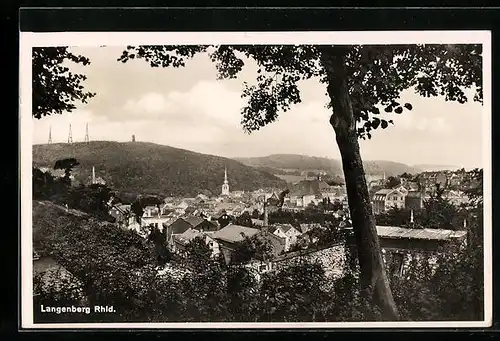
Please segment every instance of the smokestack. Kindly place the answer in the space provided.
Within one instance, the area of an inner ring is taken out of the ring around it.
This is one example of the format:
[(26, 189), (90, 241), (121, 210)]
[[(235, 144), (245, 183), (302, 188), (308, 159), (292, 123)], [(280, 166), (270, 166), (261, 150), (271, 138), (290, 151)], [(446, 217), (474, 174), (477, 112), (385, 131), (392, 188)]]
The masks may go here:
[(263, 225), (266, 229), (267, 228), (269, 224), (268, 223), (268, 208), (266, 202), (264, 202), (264, 220)]
[(95, 168), (93, 165), (92, 170), (92, 184), (95, 184)]

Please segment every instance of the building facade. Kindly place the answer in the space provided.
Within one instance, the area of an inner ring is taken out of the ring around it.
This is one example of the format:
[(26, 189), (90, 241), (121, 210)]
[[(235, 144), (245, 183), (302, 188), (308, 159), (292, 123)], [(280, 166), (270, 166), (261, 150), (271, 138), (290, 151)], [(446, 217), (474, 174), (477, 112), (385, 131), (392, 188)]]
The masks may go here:
[(394, 207), (400, 209), (405, 207), (405, 199), (407, 192), (406, 193), (398, 189), (383, 189), (378, 191), (374, 194), (372, 202), (374, 214), (378, 214), (388, 210)]

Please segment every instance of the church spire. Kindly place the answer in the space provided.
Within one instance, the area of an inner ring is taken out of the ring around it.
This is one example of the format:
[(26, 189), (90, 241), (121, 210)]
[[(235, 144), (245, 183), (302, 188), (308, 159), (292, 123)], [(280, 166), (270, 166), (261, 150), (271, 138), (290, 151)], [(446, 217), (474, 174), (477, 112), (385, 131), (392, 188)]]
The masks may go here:
[(229, 186), (227, 176), (227, 169), (225, 166), (224, 177), (224, 182), (222, 186), (222, 195), (229, 195)]

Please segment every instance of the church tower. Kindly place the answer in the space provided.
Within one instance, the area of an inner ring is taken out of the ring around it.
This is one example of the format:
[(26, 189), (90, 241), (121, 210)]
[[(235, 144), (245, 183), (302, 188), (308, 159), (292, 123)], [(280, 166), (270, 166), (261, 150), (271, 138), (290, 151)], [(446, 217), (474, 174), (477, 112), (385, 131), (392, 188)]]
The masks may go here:
[(225, 168), (224, 178), (224, 182), (222, 186), (222, 195), (229, 195), (229, 186), (227, 178), (227, 169)]

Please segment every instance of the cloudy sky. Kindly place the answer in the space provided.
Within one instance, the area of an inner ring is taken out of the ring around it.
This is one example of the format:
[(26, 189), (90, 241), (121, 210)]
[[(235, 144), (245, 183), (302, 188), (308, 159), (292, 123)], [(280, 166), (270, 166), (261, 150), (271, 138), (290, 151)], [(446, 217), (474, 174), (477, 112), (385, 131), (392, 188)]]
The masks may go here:
[[(86, 105), (81, 105), (72, 113), (34, 120), (33, 144), (47, 143), (49, 128), (51, 126), (53, 142), (67, 142), (69, 122), (72, 124), (73, 141), (83, 141), (87, 122), (91, 140), (129, 141), (134, 133), (137, 140), (157, 143), (225, 157), (261, 156), (279, 153), (301, 154), (321, 157), (340, 158), (333, 131), (328, 123), (329, 111), (324, 107), (326, 102), (324, 86), (314, 79), (301, 83), (302, 103), (280, 116), (279, 121), (249, 135), (244, 132), (240, 124), (240, 109), (245, 105), (240, 96), (243, 82), (255, 80), (256, 66), (249, 62), (238, 80), (216, 80), (216, 70), (207, 55), (198, 55), (183, 68), (152, 68), (142, 60), (134, 60), (124, 64), (116, 61), (123, 49), (119, 47), (79, 47), (72, 50), (90, 58), (92, 64), (86, 67), (72, 66), (72, 70), (87, 74), (86, 88), (98, 94)], [(485, 110), (480, 104), (471, 102), (464, 104), (446, 102), (440, 98), (421, 98), (407, 90), (402, 97), (403, 101), (412, 102), (414, 109), (401, 115), (390, 115), (396, 125), (384, 130), (376, 131), (371, 140), (360, 142), (362, 157), (366, 160), (389, 160), (411, 164), (427, 164), (450, 165), (469, 167), (482, 166), (482, 118)]]

